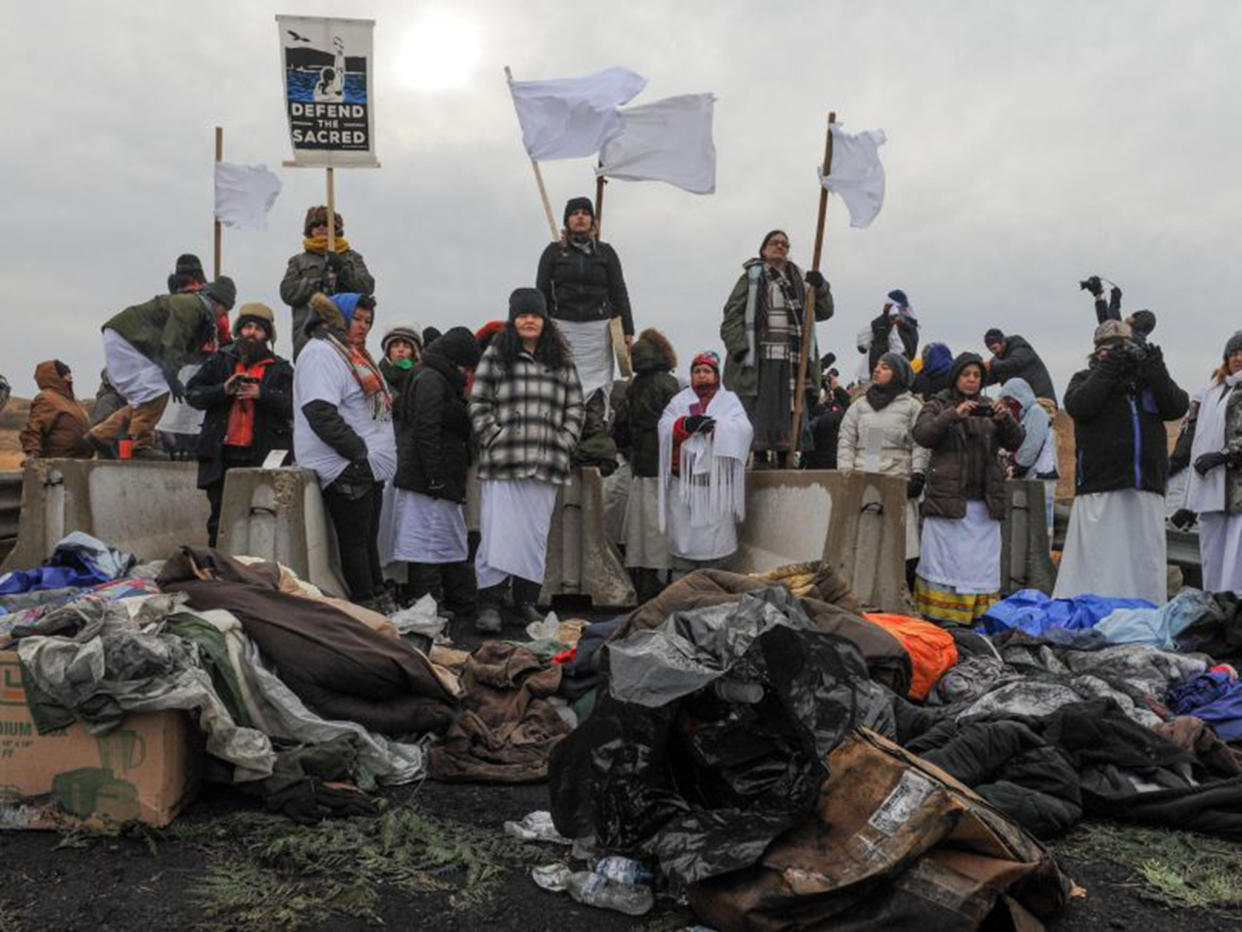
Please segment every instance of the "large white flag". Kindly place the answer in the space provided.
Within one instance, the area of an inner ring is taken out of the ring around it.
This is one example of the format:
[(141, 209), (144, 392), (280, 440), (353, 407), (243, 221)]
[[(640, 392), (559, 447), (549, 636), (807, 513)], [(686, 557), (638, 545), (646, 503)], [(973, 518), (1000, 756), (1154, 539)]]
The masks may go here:
[(646, 85), (646, 79), (626, 68), (614, 67), (584, 77), (538, 81), (509, 81), (510, 87), (523, 133), (523, 143), (531, 158), (537, 160), (583, 157), (596, 153), (606, 141), (621, 131), (622, 123), (617, 108), (637, 95)]
[(215, 166), (215, 218), (227, 226), (243, 229), (267, 229), (266, 217), (281, 191), (282, 185), (278, 177), (263, 165), (245, 165), (219, 161)]
[(664, 181), (696, 194), (714, 194), (716, 154), (712, 136), (714, 96), (710, 93), (674, 96), (621, 111), (623, 131), (605, 143), (600, 153), (601, 166), (596, 169), (597, 174), (619, 179)]
[(845, 203), (850, 215), (852, 227), (863, 228), (868, 227), (881, 210), (885, 191), (885, 173), (878, 154), (878, 147), (886, 142), (884, 130), (867, 130), (855, 135), (848, 134), (837, 124), (831, 124), (833, 147), (830, 173), (825, 179), (820, 168), (822, 184), (831, 192), (837, 193)]

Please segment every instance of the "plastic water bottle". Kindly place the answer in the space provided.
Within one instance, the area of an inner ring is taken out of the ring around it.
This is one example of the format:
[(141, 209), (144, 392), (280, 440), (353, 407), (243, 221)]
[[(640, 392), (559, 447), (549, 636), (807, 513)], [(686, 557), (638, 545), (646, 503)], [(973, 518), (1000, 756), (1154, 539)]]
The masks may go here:
[(642, 863), (622, 856), (608, 856), (599, 860), (595, 867), (594, 871), (614, 883), (632, 885), (650, 885), (654, 878), (653, 872)]
[(650, 887), (634, 885), (613, 883), (601, 874), (583, 871), (571, 874), (566, 881), (568, 892), (578, 902), (598, 908), (614, 910), (632, 916), (644, 915), (654, 906), (654, 896)]

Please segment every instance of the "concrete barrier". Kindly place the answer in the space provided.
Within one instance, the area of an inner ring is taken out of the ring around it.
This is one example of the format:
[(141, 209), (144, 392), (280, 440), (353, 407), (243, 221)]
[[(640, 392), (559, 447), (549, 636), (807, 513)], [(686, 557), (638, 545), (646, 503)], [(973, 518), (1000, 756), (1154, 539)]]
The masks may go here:
[(1056, 566), (1051, 559), (1044, 497), (1046, 489), (1043, 482), (1036, 480), (1010, 480), (1005, 483), (1006, 499), (1005, 515), (1002, 520), (1001, 587), (1002, 594), (1009, 595), (1021, 589), (1033, 588), (1051, 596), (1056, 580)]
[(0, 471), (0, 562), (13, 549), (17, 538), (21, 509), (22, 471)]
[(222, 497), (218, 549), (227, 554), (255, 556), (287, 566), (300, 577), (332, 595), (348, 596), (340, 571), (335, 535), (327, 518), (319, 485), (313, 472), (299, 468), (240, 468), (227, 471)]
[(871, 474), (815, 470), (763, 470), (747, 473), (747, 518), (739, 528), (739, 549), (724, 565), (730, 570), (746, 573), (764, 572), (785, 564), (825, 559), (847, 579), (863, 606), (888, 612), (908, 613), (910, 605), (904, 574), (905, 546), (906, 484), (902, 479)]
[(575, 473), (568, 484), (561, 487), (549, 534), (544, 584), (540, 600), (548, 604), (555, 595), (577, 595), (589, 597), (595, 607), (629, 607), (637, 603), (635, 590), (617, 549), (609, 538), (605, 511), (603, 480), (597, 467), (583, 467)]
[(205, 545), (209, 507), (205, 494), (196, 488), (197, 464), (172, 462), (56, 460), (35, 460), (26, 466), (22, 477), (21, 508), (16, 544), (2, 565), (0, 572), (42, 565), (60, 539), (73, 530), (84, 531), (114, 547), (134, 554), (141, 562), (166, 558), (180, 544)]

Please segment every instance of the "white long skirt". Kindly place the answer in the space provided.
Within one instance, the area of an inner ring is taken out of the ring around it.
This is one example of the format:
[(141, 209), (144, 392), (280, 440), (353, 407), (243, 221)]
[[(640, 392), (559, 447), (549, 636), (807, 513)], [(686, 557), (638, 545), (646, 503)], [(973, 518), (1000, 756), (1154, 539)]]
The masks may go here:
[(1204, 590), (1209, 592), (1232, 591), (1242, 596), (1242, 514), (1229, 514), (1225, 512), (1206, 512), (1200, 515), (1199, 543), (1203, 576)]
[(171, 391), (160, 367), (145, 356), (114, 330), (106, 328), (102, 332), (105, 363), (110, 381), (127, 403), (134, 406), (143, 404)]
[(1151, 492), (1128, 489), (1080, 495), (1074, 499), (1053, 598), (1069, 598), (1090, 593), (1112, 598), (1141, 598), (1162, 606), (1167, 599), (1167, 550), (1163, 496)]
[(698, 525), (692, 525), (689, 503), (682, 500), (680, 492), (681, 478), (672, 476), (666, 495), (668, 543), (668, 549), (671, 556), (694, 561), (708, 561), (721, 559), (734, 553), (738, 546), (735, 522), (733, 516), (729, 514), (709, 523)]
[(625, 565), (629, 568), (645, 568), (665, 570), (671, 568), (668, 537), (659, 527), (659, 477), (634, 477), (631, 482), (624, 519)]
[(558, 492), (556, 485), (532, 479), (519, 480), (482, 480), (481, 485), (481, 538), (475, 561), (478, 587), (485, 588), (501, 584), (511, 575), (534, 582), (542, 582), (545, 576), (547, 541)]
[(613, 379), (614, 357), (609, 320), (579, 322), (555, 320), (556, 326), (570, 347), (580, 383), (584, 400), (589, 399), (594, 391), (602, 387), (605, 391), (605, 405), (607, 409)]
[(394, 559), (413, 563), (444, 564), (465, 561), (468, 555), (467, 532), (464, 508), (461, 504), (443, 499), (436, 499), (411, 490), (396, 489), (394, 505), (396, 531), (393, 552)]
[(985, 594), (1000, 591), (1001, 522), (990, 517), (985, 501), (969, 500), (964, 518), (924, 517), (920, 544), (920, 559), (916, 573), (925, 580), (943, 586), (952, 586), (959, 594)]

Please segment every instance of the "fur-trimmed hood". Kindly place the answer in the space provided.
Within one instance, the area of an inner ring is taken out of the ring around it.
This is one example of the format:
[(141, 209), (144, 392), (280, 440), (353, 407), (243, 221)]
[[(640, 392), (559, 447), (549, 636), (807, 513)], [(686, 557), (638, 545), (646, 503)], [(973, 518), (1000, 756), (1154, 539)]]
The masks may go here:
[(661, 332), (654, 328), (647, 328), (641, 333), (632, 346), (631, 355), (634, 372), (653, 371), (669, 372), (676, 369), (677, 363), (676, 354), (671, 344)]
[(333, 300), (323, 293), (314, 293), (308, 303), (309, 312), (304, 327), (304, 332), (309, 336), (320, 326), (343, 333), (346, 329), (346, 323), (344, 315), (341, 310)]

